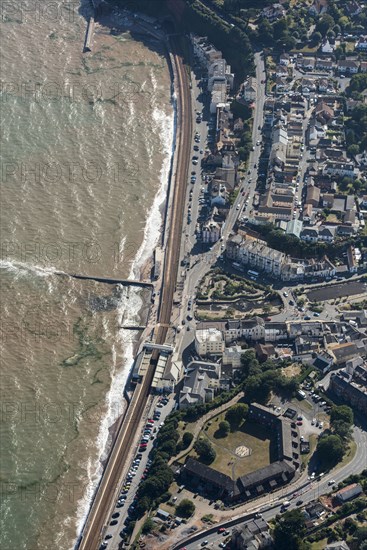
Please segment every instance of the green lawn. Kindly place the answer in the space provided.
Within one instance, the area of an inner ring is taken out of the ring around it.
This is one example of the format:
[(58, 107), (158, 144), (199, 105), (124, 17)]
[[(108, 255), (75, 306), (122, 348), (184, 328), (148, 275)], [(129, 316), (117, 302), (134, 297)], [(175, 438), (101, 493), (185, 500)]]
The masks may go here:
[[(218, 433), (218, 425), (224, 418), (224, 414), (212, 419), (211, 425), (205, 429), (205, 426), (201, 435), (206, 435), (211, 442), (216, 452), (216, 460), (209, 466), (235, 479), (265, 466), (271, 464), (271, 431), (259, 424), (247, 421), (241, 426), (239, 430), (233, 433), (229, 433), (226, 437), (221, 437)], [(238, 457), (235, 453), (236, 448), (240, 446), (247, 446), (251, 451), (251, 455), (244, 457)], [(192, 451), (192, 456), (196, 456), (196, 452)]]

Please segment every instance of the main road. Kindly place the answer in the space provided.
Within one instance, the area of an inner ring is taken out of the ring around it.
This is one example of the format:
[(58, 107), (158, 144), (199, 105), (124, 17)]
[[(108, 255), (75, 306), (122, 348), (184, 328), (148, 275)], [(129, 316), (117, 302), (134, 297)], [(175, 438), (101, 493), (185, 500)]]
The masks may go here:
[[(156, 344), (164, 344), (171, 317), (174, 293), (178, 270), (180, 244), (190, 153), (190, 146), (192, 130), (191, 99), (187, 74), (181, 54), (183, 36), (170, 36), (170, 45), (174, 66), (178, 103), (177, 110), (176, 171), (173, 183), (171, 216), (165, 258), (161, 292), (161, 300), (155, 338)], [(136, 438), (139, 433), (139, 425), (144, 412), (153, 379), (157, 358), (157, 354), (153, 353), (151, 365), (144, 378), (134, 391), (133, 398), (124, 418), (120, 425), (99, 486), (97, 491), (79, 543), (79, 550), (97, 550), (100, 546), (111, 511), (117, 498), (122, 479), (129, 462), (129, 457), (136, 443)]]

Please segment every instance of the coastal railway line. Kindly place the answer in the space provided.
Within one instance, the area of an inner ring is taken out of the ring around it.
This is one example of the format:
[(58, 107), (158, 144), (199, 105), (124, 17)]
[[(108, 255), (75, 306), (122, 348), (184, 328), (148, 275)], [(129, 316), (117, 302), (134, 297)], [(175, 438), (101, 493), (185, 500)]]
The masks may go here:
[[(173, 300), (179, 265), (180, 240), (181, 240), (188, 172), (188, 166), (190, 157), (192, 130), (191, 103), (190, 91), (184, 64), (180, 54), (182, 37), (173, 35), (170, 39), (170, 44), (175, 67), (176, 86), (179, 91), (178, 112), (178, 130), (176, 144), (176, 171), (173, 191), (172, 213), (166, 251), (161, 293), (161, 303), (155, 340), (155, 344), (164, 344), (170, 324)], [(139, 432), (139, 425), (143, 417), (155, 371), (156, 363), (160, 352), (155, 349), (152, 354), (150, 365), (142, 381), (137, 384), (132, 400), (123, 419), (120, 423), (110, 455), (97, 491), (78, 546), (78, 550), (97, 550), (101, 543), (111, 512), (116, 501), (124, 471), (128, 464), (129, 458), (136, 442), (136, 437)]]
[(180, 244), (181, 240), (188, 175), (188, 167), (191, 151), (192, 128), (191, 99), (188, 77), (182, 58), (179, 53), (181, 49), (180, 41), (184, 38), (176, 35), (170, 37), (170, 43), (175, 65), (178, 82), (177, 86), (180, 91), (180, 102), (178, 106), (178, 128), (180, 132), (177, 136), (176, 146), (177, 150), (177, 165), (173, 201), (173, 207), (166, 253), (161, 295), (161, 302), (160, 313), (158, 321), (159, 325), (156, 335), (156, 344), (164, 344), (171, 317), (173, 301), (179, 266)]

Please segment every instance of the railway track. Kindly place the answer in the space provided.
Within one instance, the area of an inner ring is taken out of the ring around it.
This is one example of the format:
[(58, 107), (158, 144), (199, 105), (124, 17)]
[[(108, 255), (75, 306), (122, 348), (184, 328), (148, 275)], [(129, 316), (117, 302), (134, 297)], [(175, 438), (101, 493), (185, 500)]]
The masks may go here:
[[(178, 81), (177, 85), (180, 90), (178, 108), (178, 126), (180, 133), (177, 140), (177, 166), (173, 194), (173, 207), (168, 239), (161, 295), (161, 306), (158, 321), (159, 325), (156, 334), (156, 344), (164, 344), (170, 322), (173, 300), (179, 265), (179, 256), (188, 172), (188, 164), (190, 157), (192, 130), (191, 99), (185, 66), (180, 55), (181, 37), (170, 38), (171, 47)], [(109, 518), (119, 490), (123, 467), (127, 464), (131, 450), (134, 446), (140, 422), (144, 412), (153, 379), (158, 353), (152, 353), (150, 367), (141, 383), (137, 385), (132, 400), (124, 418), (120, 425), (102, 478), (94, 499), (83, 533), (78, 550), (98, 550), (102, 540), (103, 530)]]

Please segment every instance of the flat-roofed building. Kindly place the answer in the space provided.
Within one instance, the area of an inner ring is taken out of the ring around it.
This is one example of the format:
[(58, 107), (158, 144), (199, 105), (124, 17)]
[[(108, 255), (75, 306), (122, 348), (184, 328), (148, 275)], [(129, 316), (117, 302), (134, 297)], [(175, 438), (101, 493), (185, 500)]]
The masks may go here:
[(225, 346), (224, 338), (222, 332), (216, 328), (209, 328), (205, 329), (199, 329), (195, 331), (195, 348), (198, 354), (201, 356), (222, 354), (224, 350)]

